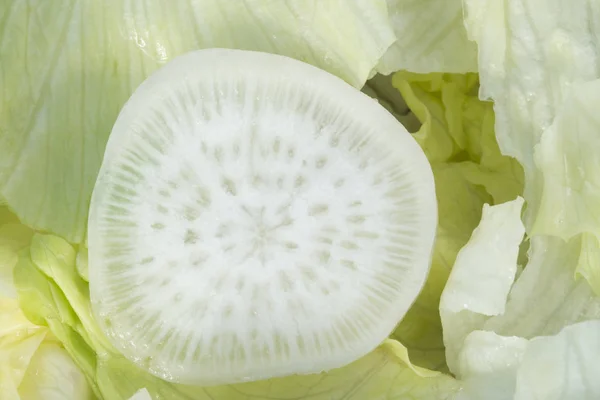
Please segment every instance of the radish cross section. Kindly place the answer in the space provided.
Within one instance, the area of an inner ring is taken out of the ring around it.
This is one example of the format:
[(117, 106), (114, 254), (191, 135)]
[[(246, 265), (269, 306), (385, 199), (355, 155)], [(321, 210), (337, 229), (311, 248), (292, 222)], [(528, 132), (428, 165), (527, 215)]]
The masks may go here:
[(92, 200), (88, 231), (91, 304), (99, 324), (115, 347), (139, 366), (166, 380), (191, 384), (213, 385), (295, 374), (316, 373), (342, 366), (370, 352), (387, 337), (414, 301), (427, 277), (436, 228), (437, 214), (433, 175), (425, 155), (410, 134), (378, 103), (336, 77), (300, 61), (271, 54), (235, 50), (215, 49), (196, 51), (175, 59), (142, 83), (124, 107), (112, 131)]

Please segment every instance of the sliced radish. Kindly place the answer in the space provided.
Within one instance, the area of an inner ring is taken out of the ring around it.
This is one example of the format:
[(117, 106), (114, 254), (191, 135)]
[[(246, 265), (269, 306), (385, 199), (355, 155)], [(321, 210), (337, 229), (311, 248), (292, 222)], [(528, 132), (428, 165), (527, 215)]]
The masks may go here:
[(140, 86), (123, 109), (113, 129), (92, 199), (89, 226), (89, 267), (91, 298), (96, 318), (114, 345), (128, 358), (159, 377), (171, 381), (208, 385), (324, 371), (345, 365), (374, 349), (404, 316), (426, 280), (437, 220), (433, 176), (424, 154), (408, 132), (377, 103), (338, 78), (307, 64), (277, 55), (235, 50), (212, 49), (190, 53), (172, 61)]

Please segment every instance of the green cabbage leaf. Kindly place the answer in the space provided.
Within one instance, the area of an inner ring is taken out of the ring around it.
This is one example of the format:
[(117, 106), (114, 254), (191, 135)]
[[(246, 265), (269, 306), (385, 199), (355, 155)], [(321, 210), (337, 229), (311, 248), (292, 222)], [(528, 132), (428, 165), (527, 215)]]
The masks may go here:
[(59, 5), (52, 1), (0, 1), (0, 88), (0, 195), (24, 223), (35, 229), (53, 232), (76, 244), (84, 241), (89, 202), (109, 134), (120, 109), (135, 89), (148, 75), (175, 56), (194, 49), (217, 47), (262, 51), (286, 55), (312, 64), (337, 75), (356, 87), (361, 87), (382, 55), (395, 40), (384, 0), (261, 1), (186, 0), (169, 3), (160, 0), (108, 1), (65, 0)]

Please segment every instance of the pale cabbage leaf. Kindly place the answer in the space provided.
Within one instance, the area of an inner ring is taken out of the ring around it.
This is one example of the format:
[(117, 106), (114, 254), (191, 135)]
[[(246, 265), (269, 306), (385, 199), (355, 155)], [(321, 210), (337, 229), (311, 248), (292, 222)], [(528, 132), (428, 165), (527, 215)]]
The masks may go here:
[(444, 341), (448, 366), (455, 375), (461, 376), (458, 359), (464, 340), (470, 332), (481, 328), (489, 317), (503, 314), (508, 295), (516, 275), (519, 249), (525, 230), (521, 221), (522, 197), (513, 201), (493, 206), (484, 205), (481, 221), (466, 245), (459, 252), (441, 297), (440, 311), (444, 332)]
[(530, 340), (517, 337), (503, 337), (492, 332), (474, 331), (467, 337), (460, 359), (464, 377), (462, 390), (455, 400), (530, 400), (534, 399), (553, 400), (594, 400), (600, 396), (600, 382), (597, 378), (600, 371), (600, 358), (596, 357), (600, 349), (600, 320), (592, 320), (564, 327), (557, 335), (536, 337)]
[(59, 342), (53, 337), (48, 328), (34, 325), (26, 319), (20, 309), (15, 299), (0, 298), (0, 398), (8, 400), (91, 400), (95, 398), (85, 377)]
[(282, 54), (313, 64), (338, 76), (357, 87), (362, 86), (380, 57), (395, 40), (384, 0), (315, 0), (261, 1), (186, 0), (167, 3), (161, 0), (108, 0), (104, 1), (66, 0), (57, 5), (54, 1), (0, 1), (0, 52), (2, 59), (0, 68), (0, 195), (24, 223), (33, 228), (53, 232), (77, 244), (84, 240), (90, 197), (109, 133), (120, 109), (133, 91), (148, 75), (175, 56), (194, 49), (213, 47), (237, 48)]
[(463, 23), (463, 11), (462, 0), (387, 0), (391, 21), (397, 40), (384, 55), (377, 68), (380, 73), (387, 74), (400, 70), (422, 73), (439, 72), (454, 73), (477, 72), (477, 46), (468, 39), (466, 30)]

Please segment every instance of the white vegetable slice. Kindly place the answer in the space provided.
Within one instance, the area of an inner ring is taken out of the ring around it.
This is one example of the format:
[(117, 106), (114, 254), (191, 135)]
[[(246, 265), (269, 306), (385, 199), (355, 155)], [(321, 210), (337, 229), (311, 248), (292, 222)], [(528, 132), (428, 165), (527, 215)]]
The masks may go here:
[(433, 175), (423, 152), (403, 126), (373, 100), (332, 75), (302, 62), (271, 54), (235, 50), (213, 49), (189, 53), (174, 60), (144, 82), (124, 107), (112, 131), (92, 200), (89, 224), (89, 270), (91, 298), (96, 317), (112, 343), (130, 359), (161, 378), (178, 382), (210, 385), (329, 370), (347, 364), (374, 349), (403, 317), (426, 280), (437, 220)]

